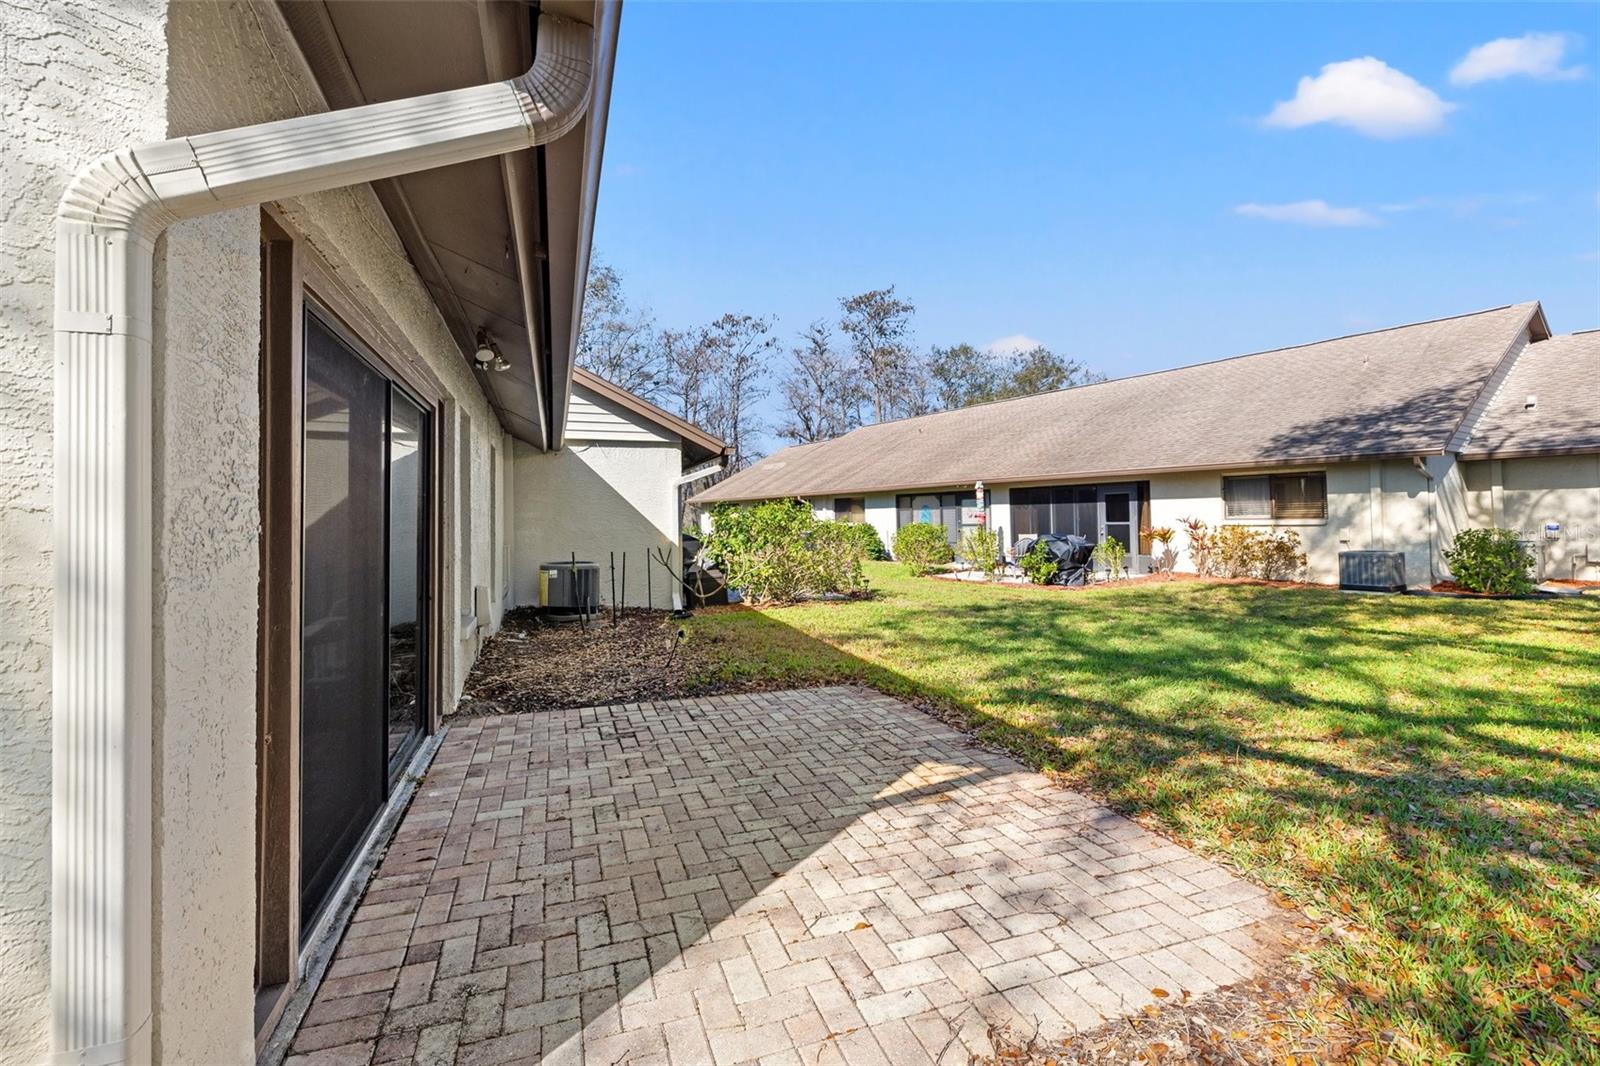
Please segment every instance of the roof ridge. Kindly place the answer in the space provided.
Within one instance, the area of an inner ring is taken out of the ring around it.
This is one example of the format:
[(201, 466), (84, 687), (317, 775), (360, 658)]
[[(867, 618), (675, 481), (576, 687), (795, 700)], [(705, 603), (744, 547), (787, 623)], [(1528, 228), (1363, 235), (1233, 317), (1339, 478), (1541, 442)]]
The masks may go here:
[(1521, 304), (1510, 303), (1452, 315), (1442, 316), (1289, 345), (1220, 357), (1163, 369), (1148, 371), (1029, 394), (982, 401), (955, 408), (883, 420), (859, 427), (823, 443), (840, 440), (865, 429), (951, 414), (1101, 386), (1136, 380), (1244, 359), (1290, 351), (1318, 345), (1504, 311), (1527, 304), (1536, 305), (1539, 301), (1525, 301)]
[(1484, 419), (1510, 383), (1522, 359), (1533, 344), (1531, 339), (1524, 344), (1524, 336), (1531, 338), (1531, 328), (1537, 311), (1533, 311), (1526, 317), (1521, 331), (1512, 340), (1484, 381), (1447, 438), (1447, 448), (1457, 454), (1473, 440)]

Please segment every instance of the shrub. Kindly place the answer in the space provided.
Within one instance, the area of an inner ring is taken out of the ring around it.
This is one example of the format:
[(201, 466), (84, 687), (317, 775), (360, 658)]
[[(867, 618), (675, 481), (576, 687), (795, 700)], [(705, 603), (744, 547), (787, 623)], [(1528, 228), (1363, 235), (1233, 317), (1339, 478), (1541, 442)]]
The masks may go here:
[(863, 565), (866, 553), (857, 530), (868, 527), (839, 522), (818, 522), (809, 534), (807, 545), (811, 567), (810, 590), (819, 593), (837, 593), (855, 596), (865, 591), (866, 583)]
[(1035, 542), (1018, 561), (1019, 567), (1031, 582), (1037, 584), (1047, 584), (1057, 574), (1059, 567), (1055, 557), (1041, 539)]
[(834, 593), (856, 595), (866, 590), (862, 565), (865, 555), (860, 535), (844, 523), (818, 522), (807, 505), (797, 500), (775, 500), (752, 505), (721, 504), (712, 509), (712, 532), (702, 541), (705, 558), (724, 569), (730, 587), (739, 589), (751, 602), (789, 602), (804, 596)]
[(1110, 581), (1124, 575), (1127, 551), (1125, 546), (1115, 538), (1105, 537), (1094, 547), (1091, 558), (1095, 564), (1105, 568), (1108, 572)]
[(990, 577), (1002, 567), (1002, 560), (1000, 554), (998, 534), (984, 526), (977, 526), (962, 535), (958, 555), (970, 565)]
[(1204, 575), (1214, 575), (1214, 535), (1206, 523), (1196, 518), (1184, 518), (1179, 520), (1187, 539), (1190, 557), (1197, 573)]
[(1198, 573), (1209, 576), (1232, 577), (1250, 577), (1269, 580), (1292, 580), (1301, 576), (1307, 564), (1307, 557), (1300, 549), (1299, 536), (1292, 531), (1271, 532), (1240, 525), (1226, 525), (1214, 531), (1205, 523), (1196, 519), (1184, 519), (1182, 523), (1189, 540), (1191, 558)]
[(817, 522), (810, 507), (800, 500), (788, 499), (768, 501), (752, 505), (736, 504), (718, 504), (711, 509), (712, 530), (703, 540), (703, 552), (708, 560), (727, 569), (762, 548), (781, 541), (800, 542)]
[(1141, 534), (1147, 538), (1162, 545), (1167, 548), (1176, 537), (1176, 532), (1170, 527), (1161, 526), (1148, 528), (1141, 530)]
[(1152, 566), (1158, 572), (1171, 571), (1175, 562), (1175, 556), (1171, 546), (1177, 535), (1171, 527), (1160, 526), (1141, 530), (1141, 535), (1160, 545), (1159, 553), (1152, 553)]
[(1531, 555), (1518, 541), (1518, 532), (1508, 529), (1486, 528), (1464, 530), (1457, 534), (1453, 546), (1442, 552), (1456, 581), (1464, 587), (1477, 592), (1508, 595), (1523, 595), (1531, 592), (1535, 585), (1528, 572), (1534, 562)]
[(876, 528), (872, 525), (864, 522), (850, 523), (839, 522), (850, 530), (861, 546), (866, 558), (875, 561), (887, 561), (889, 555)]
[(936, 567), (951, 562), (953, 555), (943, 526), (929, 523), (914, 523), (899, 527), (894, 538), (894, 558), (905, 564), (909, 573), (915, 576), (926, 574)]

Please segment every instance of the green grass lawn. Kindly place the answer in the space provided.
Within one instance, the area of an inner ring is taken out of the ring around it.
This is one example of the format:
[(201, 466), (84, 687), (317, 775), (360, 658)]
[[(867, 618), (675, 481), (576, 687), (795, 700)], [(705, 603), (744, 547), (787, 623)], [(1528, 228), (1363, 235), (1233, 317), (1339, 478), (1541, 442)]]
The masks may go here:
[(1068, 592), (910, 579), (893, 564), (871, 564), (876, 596), (866, 601), (701, 612), (689, 626), (689, 664), (697, 684), (860, 682), (959, 711), (983, 737), (1129, 811), (1155, 817), (1175, 839), (1231, 863), (1342, 932), (1314, 949), (1313, 966), (1339, 993), (1358, 1032), (1401, 1039), (1360, 1049), (1413, 1061), (1600, 1062), (1600, 599), (1516, 602), (1349, 596), (1325, 590), (1182, 582)]

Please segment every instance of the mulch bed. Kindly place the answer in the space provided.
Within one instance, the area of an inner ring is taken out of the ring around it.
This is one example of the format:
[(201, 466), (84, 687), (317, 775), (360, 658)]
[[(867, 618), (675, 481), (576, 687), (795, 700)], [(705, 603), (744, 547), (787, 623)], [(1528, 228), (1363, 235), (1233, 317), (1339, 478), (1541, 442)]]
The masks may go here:
[(467, 680), (457, 715), (503, 714), (672, 698), (686, 694), (680, 629), (667, 612), (629, 609), (614, 628), (607, 613), (587, 622), (546, 623), (528, 608), (508, 612), (500, 631), (483, 647)]
[(932, 580), (955, 581), (976, 585), (991, 584), (999, 587), (1025, 589), (1034, 591), (1075, 593), (1092, 589), (1113, 588), (1125, 588), (1138, 585), (1176, 583), (1198, 583), (1228, 585), (1243, 585), (1278, 588), (1336, 589), (1338, 585), (1332, 584), (1261, 579), (1245, 577), (1233, 578), (1201, 575), (1189, 572), (1170, 572), (1125, 577), (1111, 582), (1097, 581), (1091, 584), (1066, 586), (1036, 584), (1029, 582), (1002, 581), (984, 582), (960, 578), (952, 574), (938, 574), (928, 575)]

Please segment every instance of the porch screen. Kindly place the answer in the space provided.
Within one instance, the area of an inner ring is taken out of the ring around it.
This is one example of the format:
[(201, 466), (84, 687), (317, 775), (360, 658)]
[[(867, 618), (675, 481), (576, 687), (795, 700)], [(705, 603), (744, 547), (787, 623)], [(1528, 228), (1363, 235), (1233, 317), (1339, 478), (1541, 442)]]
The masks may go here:
[(1093, 540), (1098, 540), (1098, 495), (1096, 486), (1038, 486), (1011, 489), (1011, 516), (1016, 536), (1035, 534), (1078, 535)]

